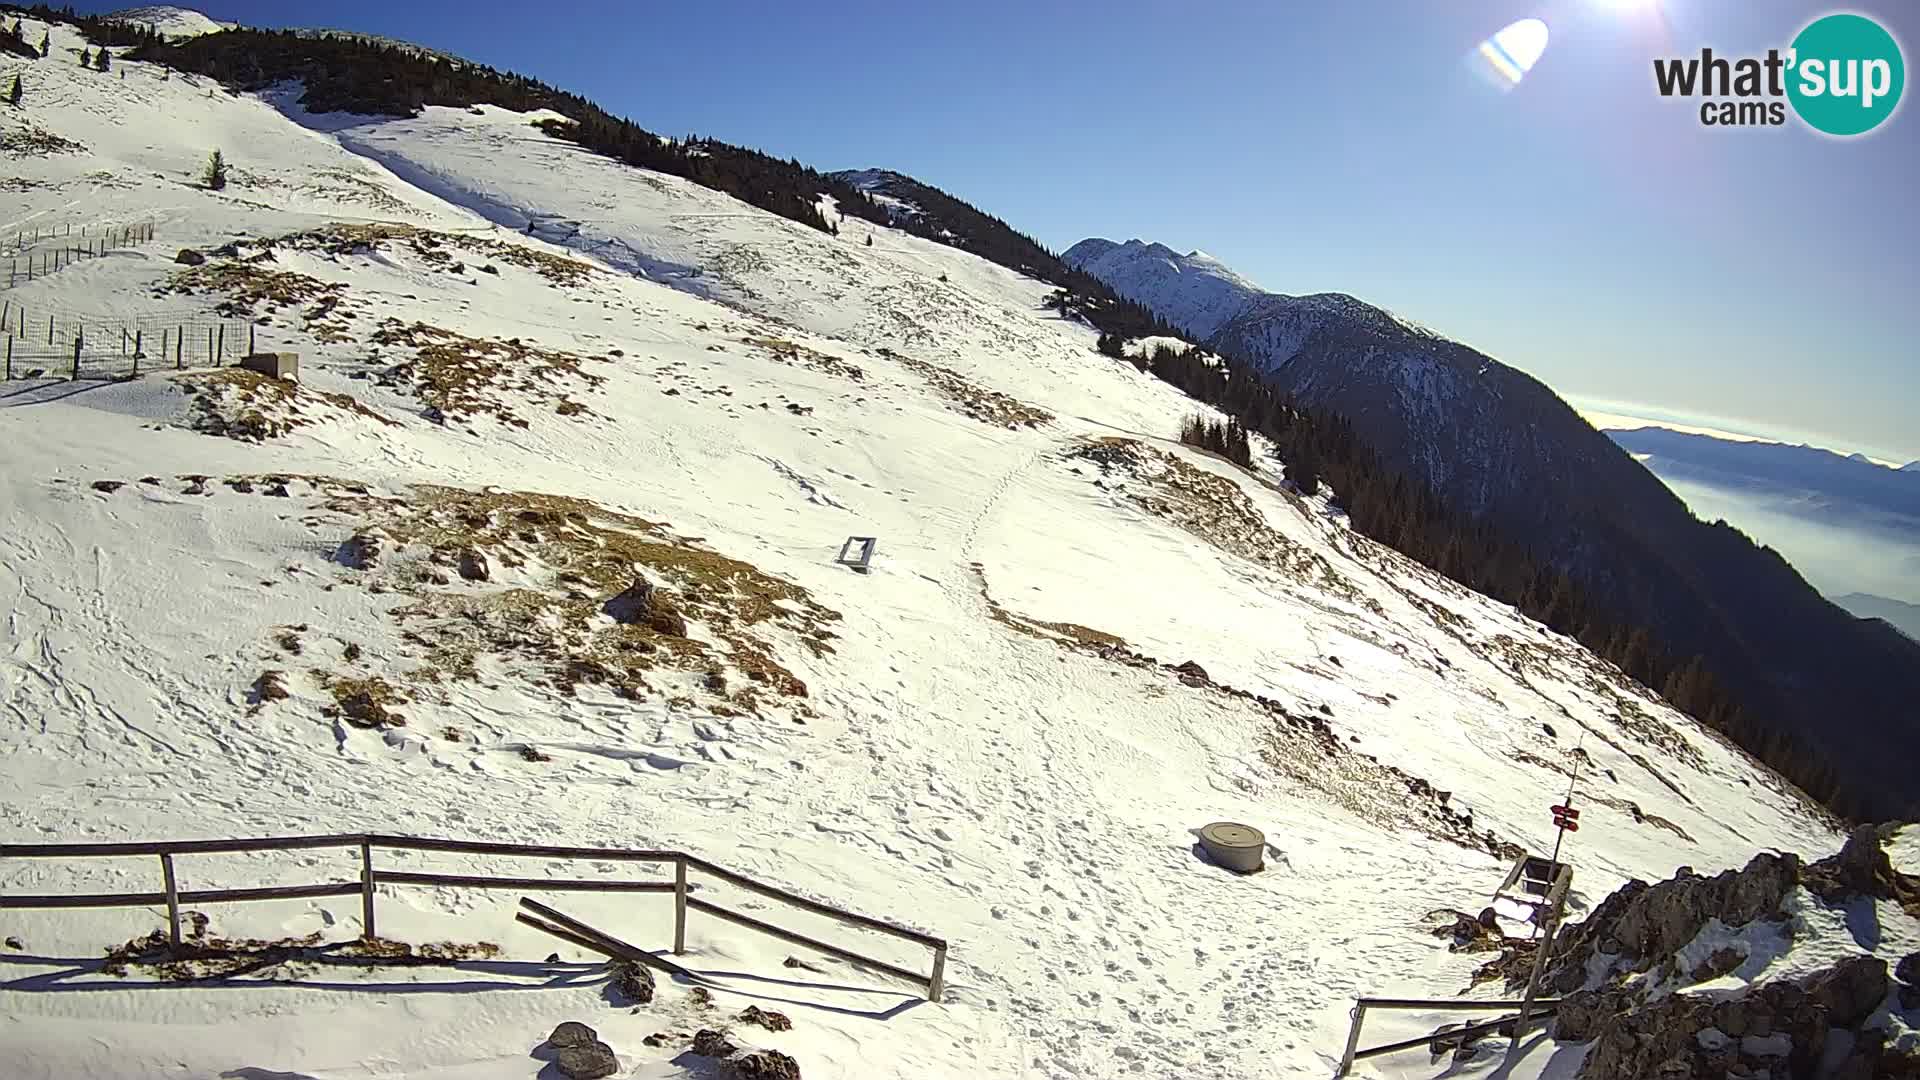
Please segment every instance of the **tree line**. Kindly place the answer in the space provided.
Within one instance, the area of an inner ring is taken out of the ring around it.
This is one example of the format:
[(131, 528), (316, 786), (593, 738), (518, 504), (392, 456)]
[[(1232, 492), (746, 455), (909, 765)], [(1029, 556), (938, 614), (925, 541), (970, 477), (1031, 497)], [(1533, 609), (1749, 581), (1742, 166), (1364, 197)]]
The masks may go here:
[[(1402, 553), (1439, 574), (1501, 602), (1577, 641), (1709, 728), (1718, 731), (1817, 800), (1845, 817), (1861, 816), (1871, 810), (1822, 751), (1782, 727), (1761, 719), (1741, 702), (1702, 655), (1674, 656), (1649, 627), (1621, 620), (1614, 610), (1525, 544), (1515, 542), (1493, 523), (1455, 512), (1429, 486), (1393, 468), (1359, 438), (1346, 418), (1306, 408), (1253, 374), (1253, 366), (1200, 348), (1145, 350), (1130, 363), (1228, 415), (1238, 426), (1269, 439), (1290, 483), (1306, 495), (1330, 485), (1353, 530)], [(1102, 336), (1103, 353), (1117, 350), (1116, 337)], [(1714, 528), (1739, 535), (1722, 522)]]

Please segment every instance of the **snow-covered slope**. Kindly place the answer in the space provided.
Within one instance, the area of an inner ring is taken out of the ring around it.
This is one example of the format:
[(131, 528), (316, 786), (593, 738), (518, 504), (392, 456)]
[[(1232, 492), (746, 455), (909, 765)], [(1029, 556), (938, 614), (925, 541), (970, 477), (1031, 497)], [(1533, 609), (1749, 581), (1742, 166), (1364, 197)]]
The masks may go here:
[[(298, 389), (232, 373), (164, 371), (119, 383), (15, 382), (0, 396), (0, 590), (9, 611), (0, 669), (0, 839), (7, 843), (378, 831), (690, 851), (809, 895), (932, 930), (952, 941), (947, 1001), (695, 914), (685, 961), (720, 984), (710, 1010), (674, 985), (637, 1014), (604, 1006), (583, 955), (512, 922), (513, 893), (382, 887), (382, 933), (411, 941), (496, 942), (499, 960), (395, 972), (292, 964), (212, 984), (156, 990), (152, 971), (110, 976), (91, 957), (160, 923), (154, 909), (6, 912), (0, 1070), (11, 1076), (528, 1076), (531, 1050), (558, 1020), (587, 1018), (636, 1077), (706, 1075), (681, 1038), (650, 1046), (642, 1036), (719, 1025), (751, 1003), (789, 1013), (793, 1031), (739, 1036), (792, 1053), (808, 1078), (1326, 1075), (1355, 993), (1456, 993), (1474, 966), (1426, 933), (1427, 910), (1483, 905), (1515, 844), (1541, 849), (1571, 761), (1584, 761), (1577, 892), (1590, 900), (1630, 877), (1740, 865), (1759, 847), (1830, 850), (1834, 831), (1776, 779), (1573, 644), (1350, 533), (1325, 504), (1168, 439), (1199, 406), (1094, 347), (1094, 333), (1045, 309), (1046, 286), (950, 248), (851, 220), (827, 236), (682, 181), (593, 158), (503, 110), (431, 108), (415, 119), (320, 116), (125, 61), (123, 81), (47, 62), (25, 65), (29, 122), (80, 147), (8, 157), (18, 193), (4, 227), (155, 220), (159, 240), (7, 291), (8, 305), (106, 314), (228, 307), (254, 319), (264, 347), (301, 353)], [(209, 907), (215, 933), (271, 939), (358, 935), (358, 897)], [(352, 875), (348, 853), (181, 858), (185, 888), (297, 883)], [(0, 893), (157, 889), (148, 861), (0, 862)], [(650, 948), (667, 943), (667, 904), (564, 894), (556, 905)], [(1197, 857), (1193, 828), (1223, 818), (1265, 829), (1268, 869), (1241, 879)], [(684, 622), (627, 626), (602, 607), (638, 574)], [(611, 869), (442, 856), (418, 869), (581, 877)], [(834, 564), (849, 534), (879, 537), (871, 574)], [(913, 952), (802, 922), (799, 928), (918, 966)], [(215, 144), (234, 165), (224, 192), (191, 182)], [(785, 923), (782, 909), (720, 891), (717, 899)], [(212, 252), (204, 267), (175, 265), (181, 247)], [(55, 27), (56, 56), (83, 44)]]
[(1100, 278), (1122, 294), (1158, 312), (1165, 312), (1178, 319), (1178, 326), (1202, 340), (1212, 337), (1219, 329), (1264, 295), (1257, 285), (1230, 270), (1225, 265), (1197, 250), (1183, 257), (1161, 244), (1132, 239), (1122, 244), (1099, 238), (1089, 238), (1070, 247), (1061, 259)]
[(236, 24), (213, 19), (198, 11), (171, 5), (147, 5), (123, 9), (111, 13), (106, 17), (120, 21), (148, 26), (170, 39), (187, 38), (229, 29)]

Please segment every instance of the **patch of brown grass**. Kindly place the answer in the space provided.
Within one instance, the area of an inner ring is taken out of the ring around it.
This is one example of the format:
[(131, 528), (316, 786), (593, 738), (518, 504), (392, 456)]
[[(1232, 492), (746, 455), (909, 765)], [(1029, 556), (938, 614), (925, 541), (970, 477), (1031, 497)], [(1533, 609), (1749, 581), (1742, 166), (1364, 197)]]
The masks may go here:
[(556, 287), (574, 287), (585, 283), (600, 271), (589, 263), (490, 236), (443, 232), (397, 223), (371, 223), (367, 224), (336, 224), (279, 238), (276, 243), (302, 250), (318, 250), (337, 255), (361, 255), (394, 246), (404, 246), (435, 269), (451, 270), (458, 260), (455, 251), (532, 269)]
[[(500, 656), (540, 682), (571, 693), (581, 684), (602, 685), (631, 698), (653, 692), (645, 673), (665, 669), (702, 675), (702, 689), (718, 701), (751, 712), (770, 691), (801, 713), (809, 688), (777, 659), (774, 634), (788, 635), (816, 656), (829, 654), (837, 613), (814, 602), (805, 589), (672, 534), (660, 523), (610, 511), (586, 500), (528, 492), (477, 492), (421, 485), (402, 500), (338, 495), (331, 505), (378, 529), (396, 545), (449, 553), (472, 548), (506, 571), (534, 564), (543, 567), (543, 580), (483, 589), (411, 579), (392, 582), (413, 601), (395, 612), (423, 654), (422, 682), (476, 679), (481, 656)], [(681, 619), (657, 618), (621, 623), (605, 617), (605, 603), (631, 585), (637, 574), (654, 584), (654, 614), (673, 610)]]
[(783, 364), (802, 367), (858, 383), (865, 382), (866, 370), (845, 360), (781, 338), (757, 336), (746, 336), (739, 339), (742, 343), (758, 350), (767, 358)]
[(902, 355), (883, 348), (880, 353), (912, 370), (929, 384), (956, 411), (977, 421), (998, 427), (1038, 427), (1053, 421), (1052, 414), (1001, 392), (976, 384), (948, 368)]
[(526, 427), (529, 423), (515, 413), (509, 394), (529, 404), (551, 404), (563, 416), (589, 416), (589, 409), (568, 397), (563, 385), (572, 381), (591, 389), (604, 383), (605, 378), (582, 369), (588, 358), (511, 339), (480, 339), (418, 322), (410, 324), (388, 318), (370, 340), (377, 344), (412, 347), (416, 358), (395, 368), (396, 377), (413, 380), (418, 397), (445, 419), (489, 415), (511, 426)]
[(123, 977), (137, 969), (153, 978), (176, 982), (231, 978), (275, 968), (279, 978), (297, 977), (321, 966), (421, 966), (497, 957), (501, 947), (491, 942), (458, 943), (449, 941), (417, 945), (381, 938), (322, 944), (320, 932), (278, 939), (226, 938), (207, 935), (207, 917), (197, 912), (184, 912), (187, 929), (178, 948), (171, 945), (166, 930), (158, 929), (108, 950), (101, 972)]
[(282, 437), (297, 429), (319, 422), (329, 409), (372, 420), (383, 426), (398, 426), (395, 421), (367, 407), (351, 396), (307, 389), (294, 382), (277, 379), (243, 368), (224, 368), (175, 376), (186, 388), (192, 402), (191, 428), (206, 433), (255, 443)]

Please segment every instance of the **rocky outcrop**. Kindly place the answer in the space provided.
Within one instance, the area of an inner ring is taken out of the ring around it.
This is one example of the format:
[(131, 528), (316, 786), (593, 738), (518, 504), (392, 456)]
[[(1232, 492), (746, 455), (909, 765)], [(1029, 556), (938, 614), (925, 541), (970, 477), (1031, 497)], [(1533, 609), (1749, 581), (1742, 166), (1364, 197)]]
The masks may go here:
[(1644, 972), (1671, 957), (1693, 940), (1713, 918), (1730, 927), (1742, 927), (1758, 919), (1778, 919), (1783, 899), (1799, 881), (1802, 867), (1797, 855), (1768, 853), (1756, 856), (1743, 869), (1705, 878), (1684, 867), (1676, 877), (1655, 885), (1632, 880), (1601, 903), (1587, 920), (1567, 928), (1555, 943), (1545, 982), (1554, 992), (1567, 993), (1584, 987), (1592, 972), (1590, 965), (1596, 955), (1608, 958), (1606, 966), (1610, 972)]
[(458, 553), (457, 571), (463, 580), (481, 582), (490, 581), (492, 570), (490, 562), (484, 553), (473, 547), (465, 547)]
[(1897, 901), (1911, 914), (1920, 919), (1920, 879), (1895, 871), (1884, 848), (1885, 844), (1899, 828), (1895, 824), (1877, 825), (1867, 824), (1858, 827), (1850, 834), (1840, 853), (1807, 866), (1803, 879), (1807, 889), (1832, 904), (1854, 894)]
[(594, 1029), (583, 1023), (568, 1020), (557, 1026), (547, 1039), (546, 1046), (553, 1051), (553, 1059), (557, 1069), (572, 1080), (595, 1080), (612, 1075), (619, 1071), (619, 1063), (612, 1050), (606, 1043), (600, 1041)]
[(638, 1005), (651, 1003), (655, 998), (656, 984), (655, 977), (651, 970), (636, 962), (625, 960), (617, 960), (610, 963), (611, 977), (607, 985), (607, 996), (612, 1003), (619, 1005)]
[(645, 624), (654, 612), (654, 586), (643, 577), (637, 575), (626, 589), (607, 600), (603, 606), (603, 611), (617, 622), (623, 624)]

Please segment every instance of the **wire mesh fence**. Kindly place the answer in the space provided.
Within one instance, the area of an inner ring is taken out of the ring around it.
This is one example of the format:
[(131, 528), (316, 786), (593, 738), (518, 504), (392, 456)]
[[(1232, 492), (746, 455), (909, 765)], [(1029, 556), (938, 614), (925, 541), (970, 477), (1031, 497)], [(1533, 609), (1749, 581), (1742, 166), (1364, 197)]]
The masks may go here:
[(36, 309), (0, 299), (0, 351), (5, 357), (0, 379), (33, 378), (105, 379), (138, 376), (142, 371), (229, 365), (255, 350), (254, 324), (205, 313), (154, 313), (135, 315), (88, 314), (58, 309)]
[(61, 227), (16, 231), (12, 237), (0, 239), (0, 258), (4, 258), (5, 288), (11, 288), (46, 276), (88, 259), (101, 257), (111, 251), (140, 245), (154, 239), (155, 225), (151, 221), (125, 225), (84, 226), (77, 232)]

